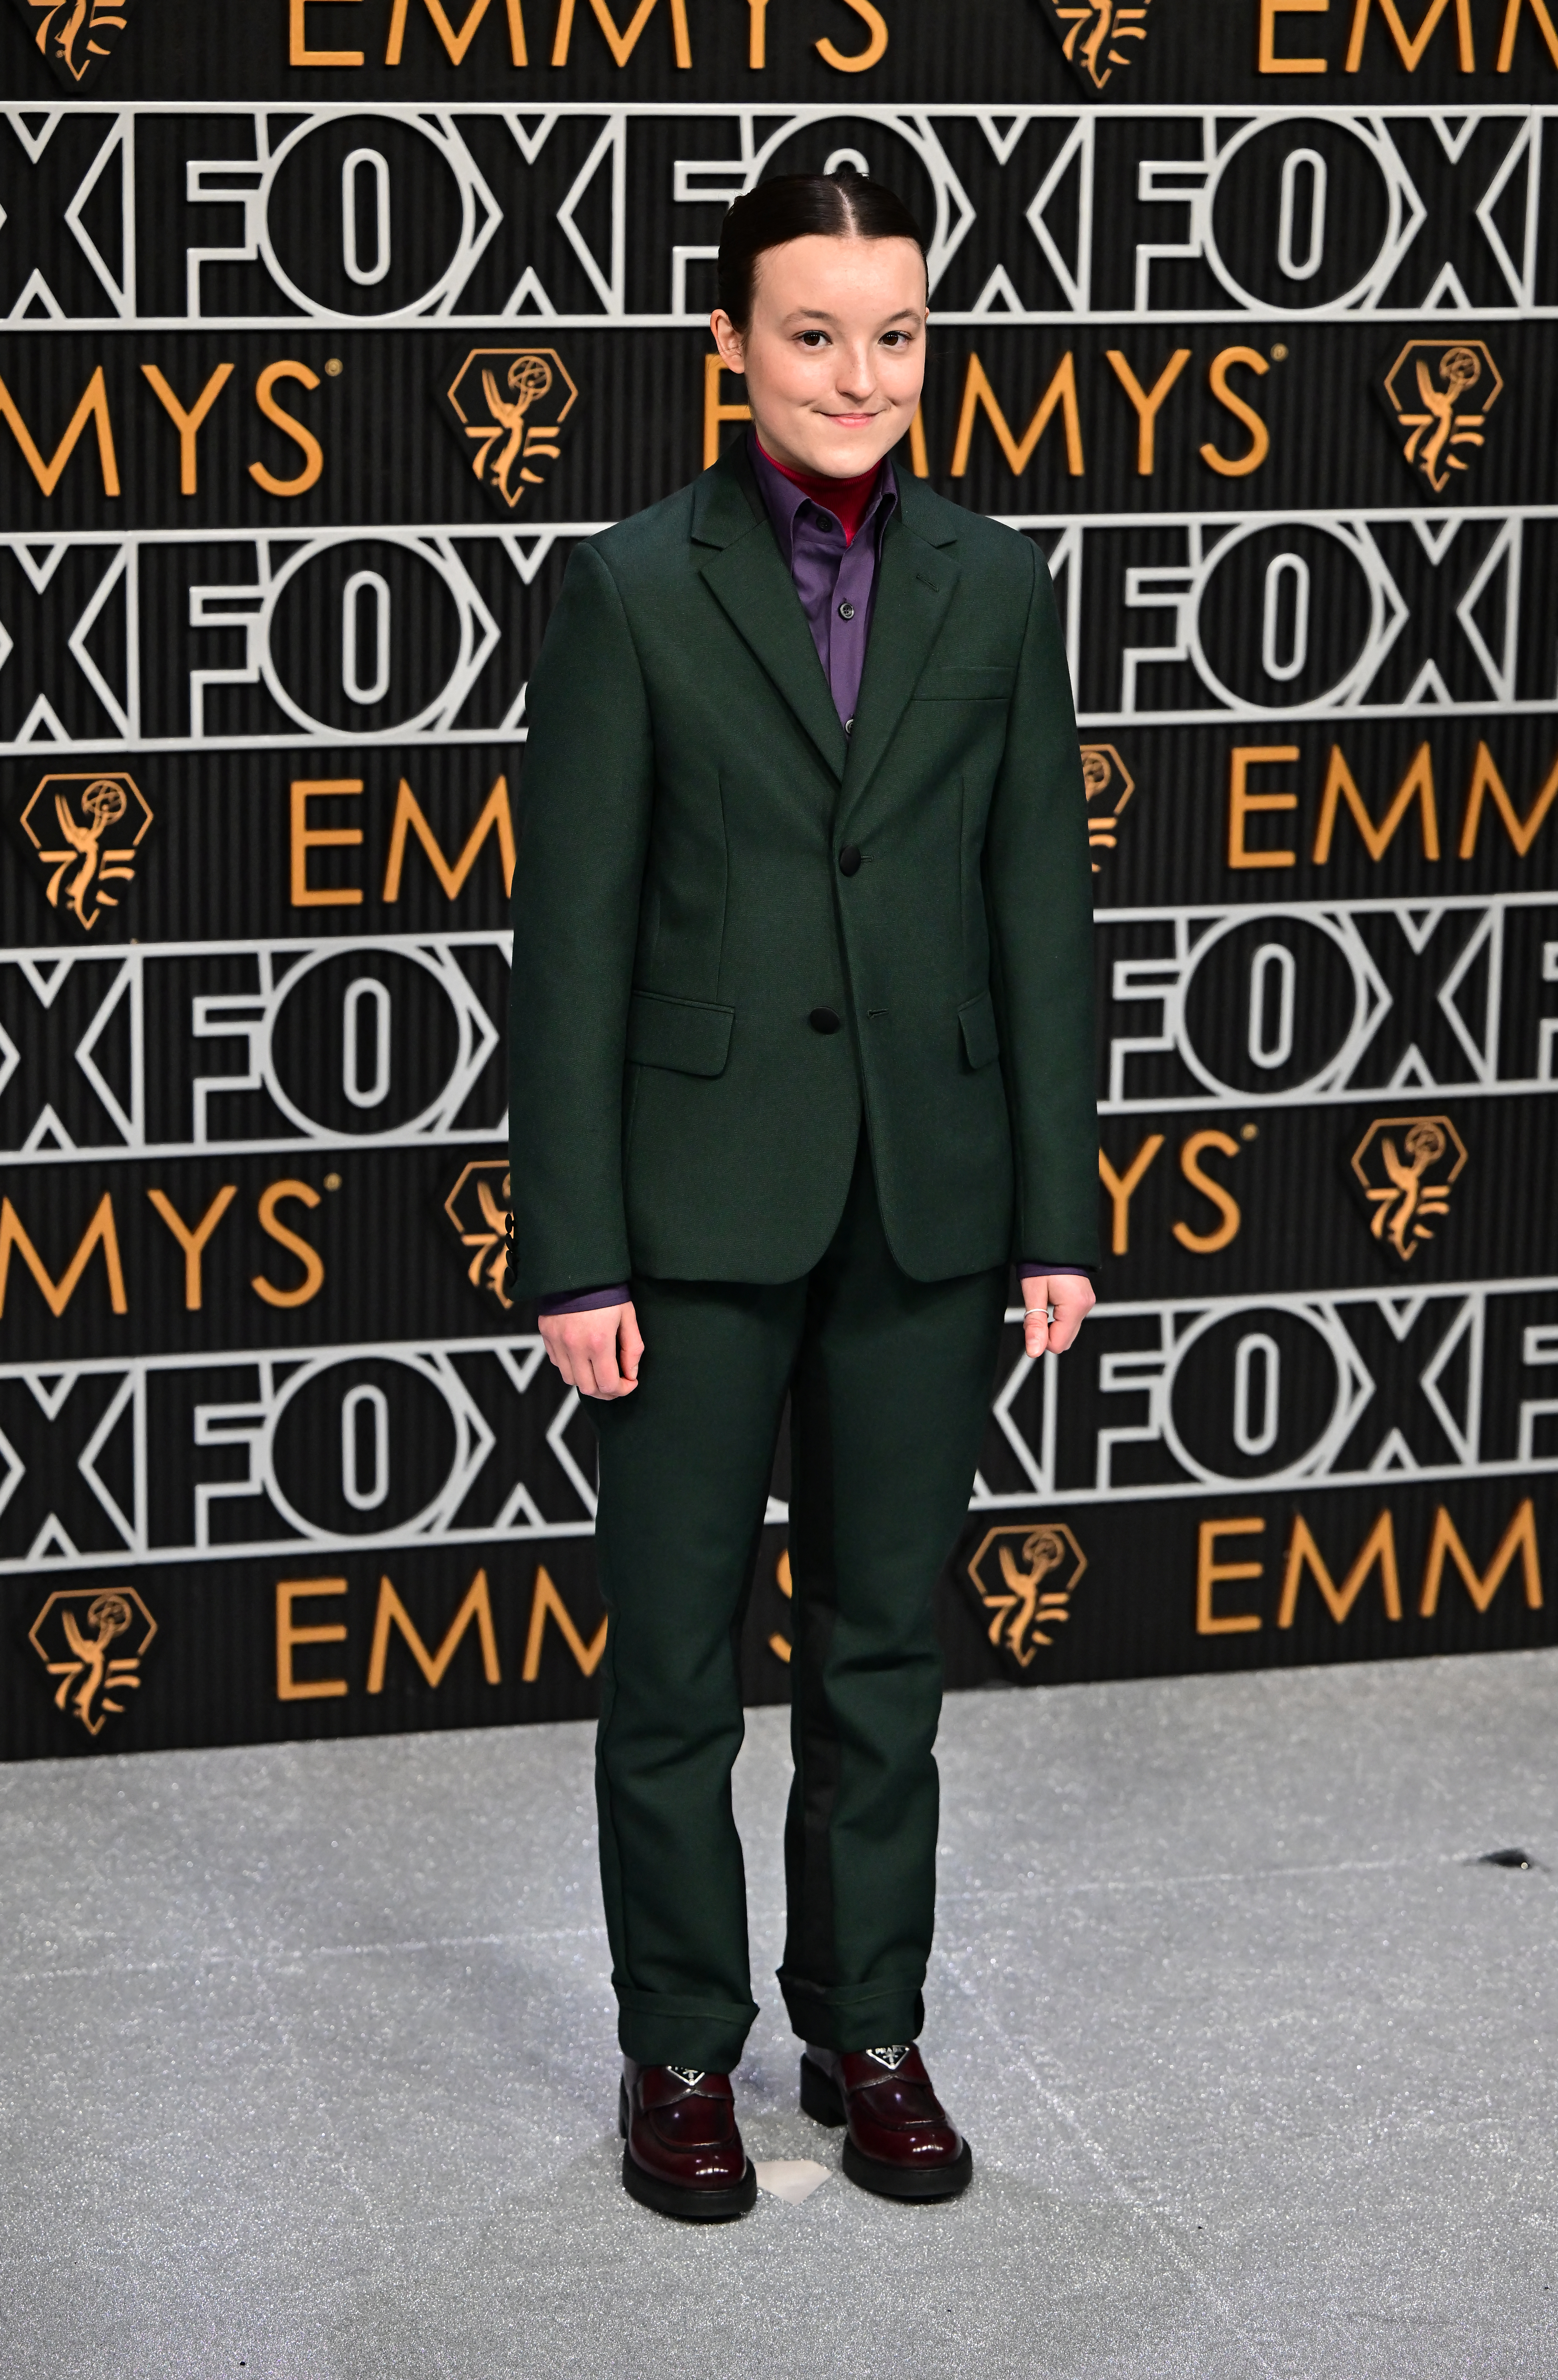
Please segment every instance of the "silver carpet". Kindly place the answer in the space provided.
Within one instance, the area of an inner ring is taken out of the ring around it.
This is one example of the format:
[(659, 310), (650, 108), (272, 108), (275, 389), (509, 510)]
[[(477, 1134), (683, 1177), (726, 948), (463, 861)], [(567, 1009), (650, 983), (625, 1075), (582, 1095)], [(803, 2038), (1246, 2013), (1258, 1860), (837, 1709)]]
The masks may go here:
[(567, 1727), (0, 1769), (0, 2372), (6, 2380), (494, 2380), (511, 2374), (635, 2380), (978, 2375), (1262, 2380), (1549, 2380), (1557, 2368), (1558, 1900), (1553, 1874), (1477, 1864), (1479, 1853), (1515, 1844), (1558, 1866), (1558, 1654), (960, 1696), (946, 1709), (942, 1928), (929, 1993), (928, 2062), (976, 2148), (975, 2185), (955, 2206), (902, 2208), (863, 2196), (837, 2172), (837, 2143), (795, 2109), (795, 2053), (770, 1976), (780, 1949), (785, 1714), (756, 1713), (738, 1775), (761, 2014), (737, 2088), (749, 2149), (760, 2158), (822, 2157), (831, 2178), (798, 2207), (764, 2196), (745, 2223), (704, 2233), (630, 2204), (618, 2183), (612, 2019), (594, 1878), (588, 1730)]

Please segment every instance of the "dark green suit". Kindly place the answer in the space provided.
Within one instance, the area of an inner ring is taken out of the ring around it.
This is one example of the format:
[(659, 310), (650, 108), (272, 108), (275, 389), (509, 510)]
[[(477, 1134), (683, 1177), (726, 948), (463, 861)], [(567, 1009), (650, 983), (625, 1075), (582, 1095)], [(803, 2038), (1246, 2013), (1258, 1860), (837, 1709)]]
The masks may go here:
[(793, 1397), (796, 1787), (787, 1833), (792, 1922), (782, 1980), (797, 2031), (843, 2049), (913, 2035), (930, 1939), (939, 1686), (930, 1592), (967, 1506), (1011, 1258), (1088, 1265), (1097, 1258), (1089, 867), (1074, 710), (1048, 574), (1032, 543), (905, 480), (883, 536), (869, 652), (853, 735), (846, 736), (745, 456), (737, 448), (678, 495), (595, 539), (574, 556), (530, 685), (523, 834), (515, 889), (512, 1180), (519, 1296), (632, 1281), (647, 1350), (638, 1392), (595, 1412), (601, 1438), (600, 1564), (610, 1620), (600, 1760), (603, 1875), (626, 2050), (639, 2059), (729, 2069), (752, 2015), (728, 1771), (741, 1735), (734, 1647), (785, 1392)]

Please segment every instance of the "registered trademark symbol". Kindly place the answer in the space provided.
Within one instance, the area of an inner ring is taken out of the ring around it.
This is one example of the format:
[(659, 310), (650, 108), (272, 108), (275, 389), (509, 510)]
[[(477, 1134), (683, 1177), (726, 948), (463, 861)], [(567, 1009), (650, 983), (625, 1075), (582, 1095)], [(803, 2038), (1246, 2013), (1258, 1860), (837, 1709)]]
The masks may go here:
[(337, 377), (342, 374), (344, 368), (342, 360), (338, 358), (332, 357), (325, 361), (324, 370), (327, 376)]
[(1247, 1122), (1241, 1128), (1241, 1138), (1248, 1142), (1253, 1140), (1258, 1135), (1258, 1126), (1252, 1122)]
[[(1272, 359), (1280, 362), (1287, 359), (1289, 351), (1286, 344), (1279, 342), (1273, 345), (1270, 351)], [(326, 369), (338, 370), (341, 367), (337, 364), (333, 366), (327, 365)]]
[(324, 1177), (324, 1188), (329, 1192), (338, 1191), (342, 1186), (342, 1176), (337, 1172), (332, 1172)]

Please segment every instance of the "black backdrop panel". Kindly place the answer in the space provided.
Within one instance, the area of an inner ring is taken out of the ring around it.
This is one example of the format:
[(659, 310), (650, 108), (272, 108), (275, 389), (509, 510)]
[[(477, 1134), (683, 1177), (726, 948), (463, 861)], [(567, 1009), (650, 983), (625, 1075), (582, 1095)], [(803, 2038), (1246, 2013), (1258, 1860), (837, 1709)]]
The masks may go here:
[[(604, 0), (269, 0), (213, 31), (209, 10), (138, 5), (0, 18), (0, 1749), (10, 1758), (588, 1716), (604, 1638), (592, 1564), (593, 1433), (503, 1286), (507, 888), (522, 822), (526, 677), (578, 540), (680, 486), (743, 427), (741, 382), (716, 370), (705, 328), (721, 210), (752, 178), (852, 157), (905, 194), (931, 235), (933, 322), (923, 408), (898, 467), (1035, 538), (1053, 573), (1077, 693), (1099, 913), (1101, 1306), (1065, 1362), (1029, 1366), (1009, 1326), (968, 1520), (939, 1590), (948, 1680), (968, 1687), (1544, 1644), (1557, 1586), (1558, 470), (1548, 419), (1558, 351), (1558, 180), (1540, 170), (1558, 97), (1558, 39), (1533, 0), (1085, 4), (822, 0), (800, 11), (655, 0), (640, 21)], [(785, 1696), (789, 1610), (782, 1444), (742, 1643), (749, 1698)]]
[[(7, 443), (7, 508), (13, 527), (38, 533), (113, 528), (161, 532), (176, 552), (189, 531), (371, 531), (386, 525), (517, 530), (598, 524), (639, 508), (699, 470), (711, 430), (729, 437), (741, 382), (705, 373), (704, 340), (670, 325), (632, 329), (552, 328), (530, 320), (376, 330), (301, 322), (199, 332), (61, 329), (45, 338), (0, 328), (0, 374), (46, 467), (90, 389), (94, 409), (48, 495)], [(1162, 515), (1334, 511), (1440, 501), (1474, 516), (1454, 574), (1438, 581), (1433, 553), (1381, 552), (1406, 601), (1460, 576), (1475, 544), (1480, 563), (1505, 510), (1558, 506), (1558, 455), (1543, 432), (1545, 393), (1558, 369), (1558, 324), (1527, 320), (1491, 322), (1471, 353), (1488, 384), (1502, 382), (1474, 446), (1453, 448), (1438, 491), (1404, 458), (1409, 432), (1384, 393), (1394, 367), (1413, 414), (1418, 356), (1432, 366), (1465, 343), (1430, 312), (1378, 323), (1296, 322), (1262, 311), (1232, 321), (1158, 310), (1145, 322), (932, 323), (922, 415), (924, 474), (943, 494), (1002, 515), (1142, 518), (1118, 531), (1127, 559), (1148, 559), (1147, 535)], [(481, 374), (529, 353), (554, 374), (535, 419), (567, 409), (524, 486), (510, 474), (513, 503), (470, 468), (487, 416)], [(1029, 424), (1059, 374), (1063, 394), (1018, 471)], [(258, 384), (279, 364), (298, 368), (271, 382), (266, 399), (294, 425), (286, 431), (258, 403)], [(182, 438), (168, 398), (188, 417), (212, 391), (201, 423)], [(286, 487), (313, 470), (309, 485), (282, 495), (252, 476), (256, 466)], [(1142, 411), (1166, 373), (1144, 454)], [(1551, 528), (1538, 538), (1545, 585), (1552, 573)], [(246, 549), (241, 536), (215, 548), (224, 559)], [(112, 455), (106, 498), (103, 429)]]
[(958, 100), (1003, 112), (1022, 104), (1128, 100), (1193, 106), (1210, 100), (1300, 114), (1316, 103), (1370, 106), (1403, 100), (1506, 105), (1544, 91), (1558, 60), (1535, 0), (1459, 0), (1447, 11), (1401, 6), (1395, 32), (1380, 0), (1330, 0), (1298, 13), (1288, 0), (1147, 0), (1131, 9), (968, 0), (955, 11), (869, 0), (820, 0), (769, 15), (765, 0), (749, 0), (747, 11), (704, 0), (658, 0), (635, 30), (638, 11), (559, 0), (481, 0), (436, 9), (430, 0), (279, 0), (213, 24), (206, 12), (131, 5), (88, 11), (115, 30), (89, 25), (65, 58), (48, 49), (32, 11), (7, 31), (11, 87), (39, 103), (84, 88), (98, 104), (121, 97), (154, 102), (270, 101), (284, 109), (419, 103), (447, 110), (469, 99), (497, 100), (532, 115), (560, 100), (722, 103), (762, 112), (795, 102), (845, 115), (857, 106)]

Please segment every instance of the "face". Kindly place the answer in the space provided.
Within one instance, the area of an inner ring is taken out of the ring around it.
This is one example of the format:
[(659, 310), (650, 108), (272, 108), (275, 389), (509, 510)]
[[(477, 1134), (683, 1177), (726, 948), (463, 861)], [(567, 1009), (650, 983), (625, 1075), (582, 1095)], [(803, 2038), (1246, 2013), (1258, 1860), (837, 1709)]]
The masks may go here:
[(927, 312), (925, 267), (917, 245), (906, 238), (868, 239), (814, 235), (767, 250), (758, 261), (750, 322), (744, 336), (722, 309), (713, 313), (710, 328), (726, 368), (746, 376), (754, 425), (766, 453), (790, 468), (834, 478), (855, 477), (872, 468), (910, 428), (922, 387)]

